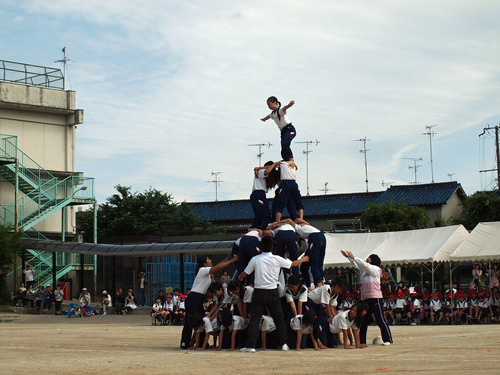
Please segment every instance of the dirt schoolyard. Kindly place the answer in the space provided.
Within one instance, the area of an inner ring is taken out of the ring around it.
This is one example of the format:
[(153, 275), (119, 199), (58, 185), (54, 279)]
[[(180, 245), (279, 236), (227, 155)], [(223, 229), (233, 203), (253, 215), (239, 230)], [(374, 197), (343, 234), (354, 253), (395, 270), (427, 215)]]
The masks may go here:
[[(80, 318), (50, 315), (27, 315), (19, 319), (0, 324), (0, 366), (2, 374), (94, 374), (98, 373), (115, 374), (257, 374), (329, 374), (438, 373), (443, 372), (457, 374), (500, 374), (500, 325), (420, 326), (391, 326), (395, 344), (388, 347), (371, 345), (365, 349), (330, 349), (317, 352), (311, 349), (283, 352), (279, 350), (269, 350), (252, 353), (207, 350), (203, 352), (181, 350), (179, 346), (181, 327), (173, 326), (151, 326), (150, 319), (147, 315), (116, 316), (112, 315)], [(380, 334), (377, 326), (370, 326), (368, 332), (370, 340)]]

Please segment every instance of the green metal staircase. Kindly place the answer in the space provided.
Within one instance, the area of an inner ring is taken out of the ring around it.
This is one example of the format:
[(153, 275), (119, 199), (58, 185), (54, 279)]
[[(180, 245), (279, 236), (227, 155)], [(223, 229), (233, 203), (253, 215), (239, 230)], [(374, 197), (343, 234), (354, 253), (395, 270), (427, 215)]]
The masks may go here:
[[(20, 150), (17, 146), (17, 137), (9, 135), (0, 135), (0, 176), (15, 186), (15, 202), (0, 206), (0, 221), (6, 226), (22, 230), (26, 233), (31, 232), (39, 234), (33, 227), (51, 215), (67, 206), (74, 205), (91, 204), (95, 203), (94, 194), (94, 179), (75, 175), (69, 176), (63, 179), (59, 179), (46, 170)], [(51, 283), (52, 273), (52, 253), (27, 249), (28, 257), (25, 261), (36, 270), (36, 283), (47, 285)], [(59, 253), (56, 257), (57, 279), (68, 272), (80, 262), (75, 262), (74, 256)]]

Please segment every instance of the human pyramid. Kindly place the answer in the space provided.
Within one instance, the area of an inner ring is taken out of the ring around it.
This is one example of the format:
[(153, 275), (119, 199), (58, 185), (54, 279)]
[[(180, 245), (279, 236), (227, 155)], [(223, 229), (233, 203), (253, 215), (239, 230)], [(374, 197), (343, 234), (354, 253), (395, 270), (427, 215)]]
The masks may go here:
[[(290, 145), (297, 133), (286, 112), (296, 103), (292, 100), (283, 107), (276, 97), (269, 97), (266, 104), (272, 112), (260, 121), (274, 119), (281, 133), (281, 160), (276, 162), (269, 161), (262, 167), (254, 167), (254, 181), (250, 200), (254, 214), (251, 228), (233, 244), (232, 252), (220, 263), (214, 266), (208, 256), (197, 256), (198, 270), (191, 290), (186, 299), (186, 315), (181, 341), (181, 348), (203, 350), (209, 347), (209, 337), (213, 337), (216, 350), (226, 349), (233, 350), (238, 347), (245, 352), (275, 348), (285, 350), (309, 347), (319, 350), (342, 345), (347, 349), (351, 348), (348, 342), (354, 343), (350, 332), (354, 335), (356, 348), (366, 347), (360, 340), (358, 327), (369, 306), (359, 303), (343, 311), (337, 311), (342, 292), (347, 288), (344, 282), (325, 284), (323, 266), (327, 241), (323, 233), (304, 220), (304, 209), (296, 178), (297, 166)], [(236, 263), (236, 274), (226, 288), (212, 280), (214, 274), (232, 263)], [(265, 193), (276, 186), (275, 196), (270, 208)], [(302, 257), (298, 255), (298, 243), (302, 239), (308, 246)], [(286, 207), (289, 217), (282, 217)]]

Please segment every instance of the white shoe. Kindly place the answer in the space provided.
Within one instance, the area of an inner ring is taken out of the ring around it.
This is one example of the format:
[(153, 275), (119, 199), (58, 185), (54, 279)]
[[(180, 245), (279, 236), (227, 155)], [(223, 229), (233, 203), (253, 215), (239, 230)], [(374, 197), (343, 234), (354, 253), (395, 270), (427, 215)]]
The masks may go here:
[(287, 351), (289, 350), (289, 346), (285, 343), (282, 347), (281, 350), (283, 351)]
[(246, 352), (255, 353), (256, 351), (256, 349), (254, 348), (246, 348)]
[(103, 315), (107, 315), (107, 312), (104, 312)]
[(246, 352), (247, 350), (247, 348), (246, 347), (242, 347), (241, 349), (240, 347), (240, 352)]
[(393, 344), (389, 342), (385, 342), (381, 345), (386, 346), (390, 346)]

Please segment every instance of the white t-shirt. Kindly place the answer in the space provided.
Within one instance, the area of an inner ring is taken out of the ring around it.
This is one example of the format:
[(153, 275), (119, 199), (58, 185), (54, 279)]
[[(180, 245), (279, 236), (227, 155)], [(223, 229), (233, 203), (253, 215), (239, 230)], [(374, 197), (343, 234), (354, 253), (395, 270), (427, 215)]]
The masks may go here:
[[(325, 305), (330, 303), (331, 290), (329, 285), (323, 285), (319, 287), (312, 290), (308, 291), (308, 298), (313, 302), (316, 304), (323, 304)], [(335, 305), (333, 306), (336, 306), (336, 302)]]
[(269, 116), (275, 121), (279, 129), (281, 130), (286, 127), (290, 123), (287, 115), (283, 111), (280, 107), (277, 111), (273, 111)]
[(442, 306), (442, 304), (440, 300), (439, 299), (437, 300), (431, 299), (430, 301), (430, 305), (433, 309), (435, 311), (441, 310)]
[(296, 224), (295, 226), (295, 230), (297, 234), (301, 237), (305, 239), (307, 239), (310, 234), (320, 232), (318, 229), (310, 225), (304, 225)]
[(206, 294), (208, 289), (211, 284), (210, 267), (201, 267), (198, 271), (198, 272), (194, 280), (191, 290), (191, 292), (193, 292), (205, 295)]
[(243, 299), (243, 303), (251, 303), (252, 298), (253, 294), (254, 288), (250, 286), (247, 286), (246, 285)]
[[(233, 315), (233, 317), (231, 325), (228, 327), (226, 327), (230, 330), (244, 330), (248, 325), (248, 323), (245, 323), (244, 319), (240, 316), (236, 315)], [(225, 330), (226, 328), (225, 326), (221, 324), (220, 328), (222, 329), (220, 330)]]
[(254, 287), (257, 289), (276, 289), (277, 287), (279, 275), (281, 268), (289, 269), (292, 265), (292, 261), (273, 254), (269, 252), (263, 252), (263, 253), (253, 257), (245, 269), (244, 272), (249, 275), (254, 271)]
[(34, 271), (31, 269), (27, 270), (23, 270), (24, 275), (25, 273), (25, 278), (26, 282), (33, 281), (34, 279)]
[(225, 295), (222, 303), (229, 305), (230, 304), (236, 304), (239, 298), (240, 298), (239, 295), (236, 295), (232, 293), (229, 291), (227, 291), (227, 293)]
[(280, 164), (280, 174), (281, 180), (296, 180), (296, 171), (295, 167), (290, 167), (289, 163), (283, 160)]
[(203, 320), (202, 326), (197, 329), (196, 328), (196, 332), (202, 332), (211, 333), (211, 332), (219, 330), (219, 326), (217, 318), (213, 318), (215, 319), (211, 321), (208, 317), (204, 317)]
[(300, 302), (307, 302), (308, 292), (307, 294), (307, 289), (306, 287), (302, 285), (298, 291), (297, 294), (294, 295), (287, 285), (285, 292), (287, 303), (293, 302), (294, 300)]
[(292, 330), (296, 331), (300, 330), (303, 334), (308, 334), (313, 330), (313, 326), (312, 325), (308, 326), (305, 326), (302, 321), (303, 314), (299, 314), (291, 319), (290, 322), (290, 326)]
[(348, 317), (349, 311), (350, 310), (345, 310), (347, 311), (341, 311), (334, 317), (332, 321), (329, 325), (330, 332), (333, 333), (340, 333), (342, 330), (351, 328), (352, 327), (357, 328), (354, 323), (355, 323), (355, 320), (350, 321)]
[(403, 298), (397, 298), (395, 304), (395, 308), (397, 308), (404, 309), (404, 308), (406, 305), (406, 300)]
[(273, 318), (269, 316), (265, 315), (263, 315), (260, 322), (259, 327), (260, 331), (263, 331), (272, 332), (276, 330), (276, 327)]
[(261, 190), (267, 193), (268, 190), (266, 184), (266, 180), (265, 169), (261, 169), (257, 171), (257, 177), (254, 177), (252, 191)]

